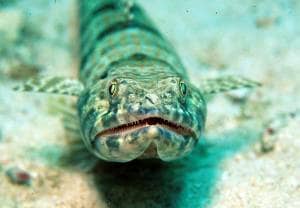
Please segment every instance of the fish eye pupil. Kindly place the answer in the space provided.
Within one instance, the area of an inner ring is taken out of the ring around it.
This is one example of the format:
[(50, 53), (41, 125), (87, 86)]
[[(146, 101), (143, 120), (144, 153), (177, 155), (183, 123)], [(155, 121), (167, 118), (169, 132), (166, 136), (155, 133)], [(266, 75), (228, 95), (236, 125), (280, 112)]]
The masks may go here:
[(111, 83), (108, 90), (109, 90), (109, 94), (113, 96), (116, 95), (117, 91), (117, 83), (114, 81), (112, 82)]
[(179, 86), (181, 94), (184, 96), (187, 94), (187, 88), (186, 84), (182, 81), (180, 81)]

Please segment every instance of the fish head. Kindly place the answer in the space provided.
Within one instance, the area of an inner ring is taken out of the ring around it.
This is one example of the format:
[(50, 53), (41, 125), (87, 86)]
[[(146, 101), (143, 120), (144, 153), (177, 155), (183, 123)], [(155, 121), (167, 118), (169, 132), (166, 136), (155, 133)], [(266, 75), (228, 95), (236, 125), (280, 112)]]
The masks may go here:
[(94, 85), (89, 88), (79, 97), (78, 108), (80, 118), (81, 128), (85, 143), (89, 150), (98, 157), (107, 161), (124, 162), (130, 161), (137, 158), (159, 158), (165, 161), (170, 161), (183, 157), (192, 151), (202, 134), (204, 127), (206, 115), (206, 103), (200, 91), (187, 81), (178, 76), (168, 76), (151, 79), (147, 78), (118, 76), (111, 79), (104, 79), (99, 81)]

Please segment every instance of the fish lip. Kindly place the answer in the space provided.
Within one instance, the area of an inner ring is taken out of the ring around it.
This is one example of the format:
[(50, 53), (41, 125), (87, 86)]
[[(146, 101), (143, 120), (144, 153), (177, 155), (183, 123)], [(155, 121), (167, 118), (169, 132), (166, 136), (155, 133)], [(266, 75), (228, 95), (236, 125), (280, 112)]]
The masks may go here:
[(160, 116), (146, 116), (148, 117), (143, 117), (114, 127), (108, 128), (101, 131), (96, 134), (95, 138), (108, 137), (106, 136), (122, 135), (130, 133), (147, 127), (154, 126), (163, 127), (161, 128), (167, 129), (181, 136), (187, 136), (191, 137), (196, 138), (196, 133), (190, 128)]

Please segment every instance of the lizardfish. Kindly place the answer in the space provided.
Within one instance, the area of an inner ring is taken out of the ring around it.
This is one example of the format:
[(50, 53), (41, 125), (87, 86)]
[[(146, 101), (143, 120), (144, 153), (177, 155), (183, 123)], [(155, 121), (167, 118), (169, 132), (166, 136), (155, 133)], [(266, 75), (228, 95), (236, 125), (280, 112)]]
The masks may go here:
[(87, 149), (95, 156), (106, 161), (125, 162), (140, 158), (158, 158), (164, 161), (171, 161), (187, 155), (192, 151), (203, 134), (206, 117), (206, 102), (205, 97), (210, 94), (246, 87), (251, 88), (259, 85), (259, 83), (240, 77), (224, 77), (203, 81), (198, 88), (189, 81), (186, 70), (171, 44), (165, 38), (140, 6), (131, 1), (117, 0), (79, 0), (80, 59), (79, 80), (60, 77), (49, 77), (30, 80), (16, 89), (23, 91), (32, 91), (78, 96), (77, 109), (81, 137)]

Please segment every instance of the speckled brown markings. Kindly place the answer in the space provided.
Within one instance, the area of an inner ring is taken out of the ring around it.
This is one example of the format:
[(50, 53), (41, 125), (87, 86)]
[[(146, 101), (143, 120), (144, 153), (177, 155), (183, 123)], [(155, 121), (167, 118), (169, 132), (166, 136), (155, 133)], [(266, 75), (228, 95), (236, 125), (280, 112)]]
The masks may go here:
[(99, 158), (109, 161), (126, 162), (138, 158), (159, 158), (165, 161), (169, 161), (185, 156), (191, 152), (202, 135), (206, 118), (206, 106), (204, 95), (245, 87), (256, 87), (258, 83), (242, 78), (227, 77), (204, 81), (200, 85), (199, 89), (190, 83), (185, 70), (175, 51), (171, 45), (157, 29), (142, 9), (136, 4), (131, 1), (119, 0), (80, 0), (79, 4), (80, 34), (80, 80), (74, 80), (58, 77), (29, 80), (17, 90), (44, 92), (79, 96), (77, 107), (82, 138), (88, 150)]

